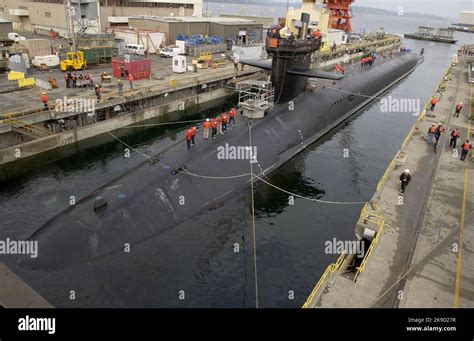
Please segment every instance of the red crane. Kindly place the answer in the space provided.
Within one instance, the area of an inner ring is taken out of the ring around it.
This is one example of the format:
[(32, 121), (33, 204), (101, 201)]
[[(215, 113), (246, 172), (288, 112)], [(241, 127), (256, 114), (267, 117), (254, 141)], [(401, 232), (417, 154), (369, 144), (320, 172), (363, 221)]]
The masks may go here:
[(356, 0), (322, 0), (322, 2), (325, 6), (325, 7), (329, 12), (329, 22), (328, 24), (329, 28), (344, 30), (346, 32), (351, 32), (351, 27), (350, 20), (352, 16), (352, 12), (349, 6)]

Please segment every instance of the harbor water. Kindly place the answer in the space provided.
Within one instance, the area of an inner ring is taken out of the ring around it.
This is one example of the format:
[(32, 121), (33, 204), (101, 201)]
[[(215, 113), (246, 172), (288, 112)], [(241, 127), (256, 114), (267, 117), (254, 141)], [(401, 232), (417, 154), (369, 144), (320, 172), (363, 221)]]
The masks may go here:
[[(118, 252), (58, 270), (25, 269), (17, 266), (15, 258), (1, 257), (11, 268), (55, 307), (252, 307), (256, 306), (250, 193), (248, 189), (218, 206), (170, 230), (133, 245), (129, 252)], [(323, 204), (296, 198), (294, 204), (290, 206), (287, 194), (259, 183), (255, 191), (258, 291), (260, 307), (301, 307), (327, 265), (335, 260), (338, 254), (325, 252), (325, 242), (333, 240), (353, 240), (354, 227), (362, 205)], [(270, 179), (273, 184), (302, 196), (337, 202), (362, 202), (370, 199), (381, 176), (417, 117), (415, 112), (386, 112), (378, 99), (366, 108), (279, 169)], [(144, 161), (140, 154), (132, 152), (130, 158), (124, 158), (124, 146), (113, 138), (102, 137), (92, 140), (92, 146), (52, 152), (21, 164), (21, 170), (16, 166), (5, 166), (0, 183), (0, 239), (25, 239), (46, 222), (68, 206), (71, 195), (81, 198)], [(454, 45), (405, 40), (404, 44), (417, 52), (425, 48), (425, 61), (410, 75), (384, 94), (381, 99), (412, 99), (423, 107), (458, 47)], [(183, 136), (187, 124), (169, 124), (146, 129), (130, 128), (123, 138), (126, 143), (146, 155), (153, 155)], [(419, 19), (366, 15), (354, 19), (355, 28), (377, 29), (382, 22), (386, 31), (395, 32), (415, 31)], [(189, 112), (183, 117), (172, 116), (164, 119), (181, 120), (201, 119), (210, 113), (216, 114), (236, 103), (228, 103), (205, 112)], [(467, 33), (455, 33), (461, 42), (468, 42), (470, 37)], [(435, 21), (425, 23), (435, 27), (444, 25)], [(75, 300), (70, 299), (71, 289), (75, 294)]]

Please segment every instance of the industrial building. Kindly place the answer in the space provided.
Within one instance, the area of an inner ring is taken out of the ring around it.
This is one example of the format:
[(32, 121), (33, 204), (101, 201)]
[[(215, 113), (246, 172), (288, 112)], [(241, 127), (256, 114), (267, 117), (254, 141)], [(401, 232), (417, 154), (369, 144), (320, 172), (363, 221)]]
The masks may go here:
[(254, 42), (261, 42), (263, 33), (263, 25), (254, 20), (235, 18), (212, 17), (200, 18), (187, 16), (185, 17), (169, 17), (147, 16), (137, 16), (128, 18), (129, 26), (138, 29), (157, 31), (165, 33), (165, 45), (174, 44), (178, 35), (193, 35), (222, 36), (227, 41), (231, 40), (237, 43), (244, 44)]
[[(202, 16), (202, 0), (128, 0), (71, 0), (72, 9), (75, 19), (75, 31), (81, 33), (99, 33), (111, 26), (108, 18), (134, 15), (177, 16)], [(11, 0), (0, 0), (0, 18), (12, 21), (15, 31), (27, 31), (47, 34), (51, 30), (62, 36), (68, 36), (68, 25), (66, 21), (66, 0), (29, 0), (25, 1)]]
[(12, 24), (11, 22), (0, 18), (0, 38), (4, 38), (8, 37), (8, 33), (13, 32)]

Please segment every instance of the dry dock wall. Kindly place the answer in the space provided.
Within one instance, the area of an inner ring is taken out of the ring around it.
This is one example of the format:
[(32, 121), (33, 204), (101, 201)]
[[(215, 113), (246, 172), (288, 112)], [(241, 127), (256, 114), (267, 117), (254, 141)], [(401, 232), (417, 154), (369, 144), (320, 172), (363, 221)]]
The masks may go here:
[[(57, 134), (52, 136), (41, 138), (18, 145), (0, 150), (0, 164), (4, 164), (32, 156), (63, 146), (74, 143), (125, 127), (158, 117), (170, 112), (179, 111), (184, 99), (179, 99), (174, 101), (154, 107), (149, 108), (90, 125), (81, 127), (77, 127), (73, 130)], [(186, 108), (196, 107), (196, 106), (219, 99), (226, 98), (229, 94), (228, 90), (223, 88), (189, 97), (184, 100)], [(177, 98), (183, 98), (176, 93)]]

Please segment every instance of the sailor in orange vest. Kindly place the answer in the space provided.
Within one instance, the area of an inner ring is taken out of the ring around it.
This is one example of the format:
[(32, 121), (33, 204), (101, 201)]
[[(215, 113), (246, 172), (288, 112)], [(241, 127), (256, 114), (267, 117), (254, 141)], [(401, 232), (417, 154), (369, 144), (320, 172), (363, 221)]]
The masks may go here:
[(463, 107), (463, 103), (462, 102), (458, 104), (457, 104), (455, 108), (454, 118), (455, 117), (459, 117), (460, 111), (461, 111)]
[(444, 132), (445, 129), (443, 125), (441, 124), (443, 123), (438, 123), (438, 127), (436, 129), (436, 137), (435, 135), (436, 139), (435, 144), (438, 144), (439, 140), (440, 140), (441, 136)]
[(69, 73), (66, 73), (64, 77), (66, 82), (66, 87), (69, 88), (70, 88), (70, 80)]
[(194, 147), (195, 143), (195, 138), (194, 140), (196, 133), (197, 129), (194, 125), (191, 129), (192, 133), (191, 138), (192, 144)]
[(436, 125), (433, 123), (429, 129), (428, 132), (428, 143), (431, 145), (433, 143), (433, 139), (434, 139), (436, 135), (437, 129)]
[(215, 139), (215, 137), (217, 134), (217, 119), (215, 118), (211, 120), (212, 135), (212, 139)]
[(435, 107), (438, 102), (438, 99), (437, 101), (436, 97), (433, 96), (431, 100), (431, 106), (430, 111), (434, 111)]
[(235, 127), (236, 123), (235, 125), (236, 108), (232, 107), (229, 113), (229, 126), (232, 122), (232, 126)]
[(228, 119), (228, 115), (224, 112), (221, 116), (222, 120), (222, 128), (224, 133), (226, 132), (227, 128)]
[(185, 133), (185, 137), (187, 145), (187, 146), (188, 151), (191, 147), (191, 141), (193, 133), (192, 129), (187, 129)]
[(48, 104), (48, 98), (45, 92), (42, 92), (41, 96), (40, 97), (42, 103), (43, 103), (45, 111), (49, 109)]
[(454, 150), (456, 147), (457, 140), (460, 136), (460, 134), (458, 129), (456, 129), (451, 132), (450, 148), (451, 146)]
[(461, 156), (460, 160), (463, 161), (465, 160), (467, 155), (469, 151), (469, 150), (473, 148), (469, 140), (466, 140), (464, 144), (462, 145)]
[(72, 80), (72, 88), (76, 88), (77, 86), (77, 78), (76, 73), (73, 73), (71, 78)]
[(218, 115), (216, 119), (217, 125), (217, 131), (219, 135), (223, 135), (222, 126), (222, 119), (221, 115)]
[(130, 90), (133, 90), (133, 82), (134, 80), (132, 74), (129, 74), (128, 79), (130, 87)]
[(204, 140), (208, 140), (209, 138), (209, 130), (211, 126), (210, 120), (208, 117), (205, 122), (203, 124), (203, 134)]

